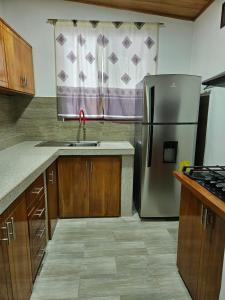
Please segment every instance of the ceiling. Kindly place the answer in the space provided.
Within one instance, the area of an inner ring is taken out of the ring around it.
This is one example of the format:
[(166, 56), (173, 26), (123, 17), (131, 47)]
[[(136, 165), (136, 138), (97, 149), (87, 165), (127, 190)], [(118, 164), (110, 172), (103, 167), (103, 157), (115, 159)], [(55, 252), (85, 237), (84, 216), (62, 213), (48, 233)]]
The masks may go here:
[(115, 8), (119, 9), (123, 9), (141, 12), (149, 14), (153, 14), (175, 18), (190, 20), (194, 21), (214, 0), (66, 0), (70, 1), (89, 4)]

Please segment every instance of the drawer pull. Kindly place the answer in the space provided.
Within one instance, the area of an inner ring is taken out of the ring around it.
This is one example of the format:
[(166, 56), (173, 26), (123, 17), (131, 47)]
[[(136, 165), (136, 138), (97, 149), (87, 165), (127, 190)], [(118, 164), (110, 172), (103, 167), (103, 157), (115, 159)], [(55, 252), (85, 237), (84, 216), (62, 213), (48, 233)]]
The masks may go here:
[(15, 228), (14, 219), (15, 218), (11, 217), (11, 221), (10, 224), (11, 222), (12, 232), (13, 240), (16, 240), (16, 232)]
[(45, 232), (45, 229), (42, 229), (38, 231), (40, 232), (36, 235), (41, 239), (42, 238)]
[(205, 224), (204, 223), (204, 219), (205, 215), (204, 217), (205, 209), (203, 205), (201, 205), (201, 225)]
[(9, 241), (11, 241), (13, 239), (14, 241), (13, 233), (12, 222), (10, 221), (11, 222), (6, 222), (7, 232), (9, 237)]
[(48, 176), (49, 176), (49, 182), (53, 184), (54, 184), (54, 171), (50, 172)]
[(11, 222), (7, 222), (6, 225), (6, 226), (1, 227), (2, 230), (6, 230), (6, 233), (7, 237), (6, 238), (2, 238), (1, 241), (7, 241), (8, 243), (9, 244), (10, 244), (10, 240), (9, 227), (7, 223), (9, 223)]
[(28, 85), (28, 80), (26, 75), (25, 77), (25, 83), (24, 84), (26, 88)]
[(45, 249), (40, 249), (38, 256), (41, 257), (45, 254)]
[(209, 209), (205, 208), (204, 214), (204, 218), (203, 227), (205, 231), (207, 229), (208, 221), (208, 210)]
[(24, 87), (24, 76), (20, 76), (20, 83), (21, 87)]
[(44, 188), (45, 187), (40, 187), (42, 188), (35, 188), (32, 192), (32, 194), (36, 194), (39, 195)]
[(88, 170), (88, 161), (86, 159), (86, 170)]
[(35, 214), (33, 215), (39, 217), (40, 219), (45, 211), (45, 208), (42, 209), (37, 209)]

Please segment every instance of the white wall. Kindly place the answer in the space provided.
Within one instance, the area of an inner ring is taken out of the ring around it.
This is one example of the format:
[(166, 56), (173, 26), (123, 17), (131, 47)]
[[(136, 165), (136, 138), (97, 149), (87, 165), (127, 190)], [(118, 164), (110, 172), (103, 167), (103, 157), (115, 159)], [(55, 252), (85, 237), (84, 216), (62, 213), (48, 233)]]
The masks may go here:
[(194, 25), (193, 43), (192, 60), (192, 71), (197, 74), (202, 75), (204, 80), (221, 72), (225, 72), (225, 27), (221, 29), (220, 28), (222, 2), (223, 4), (224, 0), (216, 0), (205, 12), (205, 13), (198, 18)]
[(189, 22), (137, 13), (133, 12), (112, 9), (69, 2), (61, 0), (53, 0), (49, 1), (43, 0), (3, 0), (4, 4), (4, 12), (6, 21), (18, 31), (33, 46), (34, 56), (35, 77), (36, 89), (36, 96), (55, 96), (55, 80), (54, 57), (54, 42), (53, 27), (45, 22), (49, 18), (78, 19), (90, 20), (135, 21), (156, 21), (163, 22), (167, 25), (161, 29), (160, 34), (159, 73), (190, 73), (191, 52), (192, 48), (191, 45), (193, 30), (193, 23)]
[[(193, 74), (201, 75), (204, 80), (225, 71), (225, 27), (220, 30), (221, 12), (222, 4), (225, 0), (216, 0), (194, 24), (193, 44), (192, 57), (192, 67), (191, 69)], [(205, 158), (205, 164), (213, 165), (214, 164), (225, 164), (225, 116), (225, 89), (221, 88), (213, 88), (210, 99), (209, 117)]]
[(4, 17), (3, 10), (3, 0), (0, 0), (0, 17), (4, 18), (2, 17)]

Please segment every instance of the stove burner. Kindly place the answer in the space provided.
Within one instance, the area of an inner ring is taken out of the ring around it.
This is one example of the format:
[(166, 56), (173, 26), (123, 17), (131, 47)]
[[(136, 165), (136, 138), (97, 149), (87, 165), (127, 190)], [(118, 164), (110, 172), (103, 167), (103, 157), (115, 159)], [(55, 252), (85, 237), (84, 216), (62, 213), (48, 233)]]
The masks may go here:
[(186, 175), (190, 178), (196, 181), (205, 188), (225, 202), (225, 166), (208, 166), (210, 167), (202, 166), (203, 167), (196, 166), (193, 166), (189, 167), (184, 167), (183, 172)]

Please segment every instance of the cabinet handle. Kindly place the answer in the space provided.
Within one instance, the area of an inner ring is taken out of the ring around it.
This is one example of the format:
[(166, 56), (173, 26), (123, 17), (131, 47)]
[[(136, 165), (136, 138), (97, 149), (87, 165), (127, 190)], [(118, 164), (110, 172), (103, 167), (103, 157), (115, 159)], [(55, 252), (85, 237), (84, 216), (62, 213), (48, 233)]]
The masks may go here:
[(49, 178), (49, 182), (53, 184), (54, 184), (54, 171), (52, 170), (53, 171), (48, 174)]
[(204, 213), (205, 209), (203, 203), (201, 206), (201, 225), (205, 224), (204, 223)]
[(32, 194), (36, 194), (39, 195), (40, 193), (44, 188), (45, 187), (40, 187), (42, 188), (35, 188), (32, 192)]
[(44, 233), (45, 233), (45, 228), (38, 231), (40, 232), (36, 235), (41, 239), (42, 238)]
[(9, 229), (8, 225), (6, 222), (6, 226), (1, 227), (2, 230), (6, 230), (7, 237), (6, 238), (2, 238), (1, 241), (7, 241), (8, 245), (10, 244), (10, 240)]
[(22, 87), (25, 87), (25, 80), (26, 80), (24, 75), (23, 77), (22, 75)]
[(45, 254), (45, 249), (40, 249), (38, 256), (41, 257)]
[(25, 77), (25, 87), (29, 86), (28, 85), (28, 80), (26, 75)]
[(23, 88), (23, 76), (20, 76), (20, 84)]
[(15, 218), (11, 217), (11, 221), (12, 233), (13, 240), (16, 240), (16, 232), (15, 228), (14, 219)]
[(208, 210), (206, 207), (204, 210), (204, 218), (203, 227), (205, 231), (207, 229), (208, 215)]
[(93, 162), (91, 161), (90, 170), (91, 174), (93, 171)]
[(42, 209), (37, 209), (35, 214), (33, 215), (39, 217), (40, 219), (45, 211), (45, 208)]

